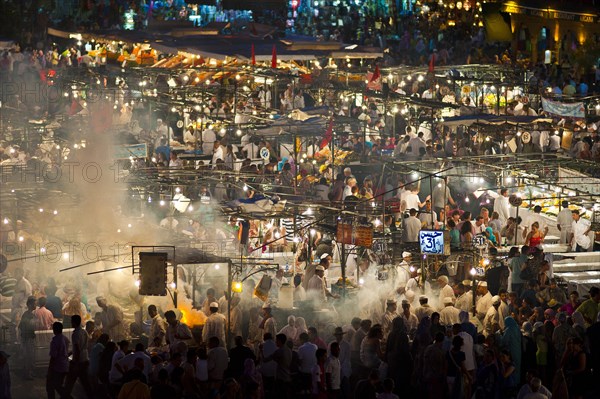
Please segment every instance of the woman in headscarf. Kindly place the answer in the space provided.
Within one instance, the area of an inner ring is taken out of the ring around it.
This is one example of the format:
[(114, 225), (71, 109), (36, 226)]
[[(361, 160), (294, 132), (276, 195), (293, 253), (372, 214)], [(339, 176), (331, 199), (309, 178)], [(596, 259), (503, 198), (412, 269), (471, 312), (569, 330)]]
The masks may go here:
[(541, 322), (536, 322), (533, 326), (533, 336), (536, 346), (536, 361), (538, 373), (545, 381), (546, 372), (546, 368), (548, 360), (548, 343), (545, 336), (544, 329), (544, 324)]
[(500, 341), (500, 346), (509, 352), (515, 368), (515, 375), (516, 383), (518, 384), (520, 380), (522, 353), (522, 339), (521, 332), (515, 319), (509, 316), (505, 318), (505, 329)]
[(289, 315), (288, 318), (288, 324), (282, 328), (279, 332), (279, 334), (285, 334), (288, 340), (293, 342), (296, 338), (298, 336), (297, 331), (297, 329), (295, 325), (296, 321), (296, 319), (294, 315)]
[(555, 326), (557, 326), (558, 321), (555, 318), (556, 313), (553, 309), (549, 308), (544, 311), (544, 320), (546, 321), (550, 321)]
[(537, 346), (533, 336), (533, 328), (532, 324), (528, 322), (524, 322), (522, 325), (522, 333), (523, 353), (522, 357), (521, 378), (522, 381), (525, 381), (525, 375), (527, 371), (535, 369), (537, 364), (536, 359)]
[(585, 342), (586, 332), (585, 321), (583, 316), (579, 311), (575, 311), (572, 315), (571, 318), (573, 322), (573, 328), (575, 332), (580, 339)]
[[(414, 360), (414, 370), (417, 371), (422, 369), (423, 354), (425, 350), (433, 341), (431, 333), (431, 319), (426, 315), (420, 322), (417, 328), (414, 340), (412, 344), (411, 353)], [(422, 382), (418, 380), (420, 376), (415, 372), (413, 378), (416, 386)]]
[(299, 338), (300, 334), (304, 333), (308, 333), (308, 331), (305, 320), (303, 317), (298, 317), (295, 319), (296, 337), (294, 342), (294, 346), (296, 350), (300, 344)]
[(387, 338), (385, 358), (388, 365), (388, 377), (393, 379), (395, 383), (395, 388), (396, 392), (400, 397), (411, 396), (410, 385), (410, 379), (412, 372), (413, 361), (410, 352), (408, 334), (403, 317), (395, 317), (392, 322), (392, 329)]

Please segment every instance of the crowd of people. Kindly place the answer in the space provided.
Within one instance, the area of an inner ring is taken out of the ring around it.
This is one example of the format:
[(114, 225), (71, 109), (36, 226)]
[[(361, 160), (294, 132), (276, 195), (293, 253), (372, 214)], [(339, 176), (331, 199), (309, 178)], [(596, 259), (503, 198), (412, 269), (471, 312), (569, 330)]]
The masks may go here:
[[(280, 327), (268, 302), (252, 308), (246, 315), (231, 312), (232, 334), (227, 334), (227, 307), (219, 304), (212, 289), (208, 291), (202, 307), (208, 315), (201, 334), (196, 334), (171, 311), (163, 312), (152, 303), (146, 308), (151, 324), (146, 333), (129, 340), (118, 308), (98, 296), (97, 303), (102, 312), (85, 324), (79, 314), (55, 318), (52, 311), (56, 298), (28, 296), (18, 325), (21, 345), (22, 371), (28, 379), (35, 373), (34, 352), (35, 331), (52, 329), (54, 335), (50, 343), (46, 387), (49, 398), (68, 397), (74, 392), (89, 398), (276, 398), (284, 396), (303, 398), (385, 398), (422, 396), (432, 398), (539, 398), (561, 397), (583, 398), (593, 394), (600, 360), (600, 288), (590, 288), (589, 299), (580, 302), (577, 292), (572, 292), (567, 300), (565, 293), (542, 267), (539, 275), (522, 288), (513, 282), (511, 292), (485, 281), (469, 280), (458, 282), (443, 275), (438, 278), (435, 294), (414, 296), (405, 291), (400, 308), (394, 296), (385, 302), (385, 307), (365, 318), (354, 317), (346, 325), (332, 320), (321, 329), (307, 323), (304, 317), (289, 315), (284, 326)], [(7, 376), (9, 353), (0, 351), (0, 371)], [(10, 393), (10, 377), (0, 380), (0, 391)], [(439, 296), (439, 305), (429, 305), (431, 295)], [(415, 293), (424, 292), (406, 283)], [(519, 258), (513, 258), (511, 265), (519, 263)], [(17, 287), (28, 287), (20, 280)], [(78, 380), (81, 386), (73, 390)]]

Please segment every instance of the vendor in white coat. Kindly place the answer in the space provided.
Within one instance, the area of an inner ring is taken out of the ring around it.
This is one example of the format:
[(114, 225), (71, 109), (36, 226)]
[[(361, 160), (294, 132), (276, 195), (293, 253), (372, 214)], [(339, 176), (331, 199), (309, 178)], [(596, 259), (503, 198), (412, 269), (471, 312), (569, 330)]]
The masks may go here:
[(588, 234), (590, 233), (591, 229), (591, 224), (589, 220), (581, 218), (579, 210), (572, 210), (572, 215), (573, 223), (572, 221), (571, 248), (577, 252), (585, 252), (589, 251), (593, 244), (593, 243)]
[(203, 342), (207, 342), (211, 337), (215, 337), (219, 338), (220, 346), (225, 346), (225, 342), (226, 319), (224, 315), (219, 312), (219, 306), (217, 302), (212, 302), (210, 305), (210, 314), (207, 319), (203, 328), (202, 332), (202, 336)]
[(569, 205), (568, 201), (565, 200), (560, 203), (562, 208), (557, 217), (557, 228), (560, 232), (560, 244), (568, 244), (570, 237), (572, 233), (572, 224), (573, 220), (571, 211), (568, 207)]

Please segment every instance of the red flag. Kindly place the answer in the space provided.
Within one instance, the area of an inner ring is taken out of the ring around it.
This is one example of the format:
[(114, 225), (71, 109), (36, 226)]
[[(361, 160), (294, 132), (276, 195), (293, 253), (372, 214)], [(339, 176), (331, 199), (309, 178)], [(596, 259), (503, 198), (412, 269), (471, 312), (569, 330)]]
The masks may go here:
[(377, 64), (374, 72), (369, 82), (370, 83), (377, 81), (381, 76), (380, 71), (378, 66)]
[(83, 108), (78, 101), (77, 101), (73, 99), (71, 105), (69, 109), (69, 115), (72, 116), (80, 112)]
[(272, 54), (271, 68), (276, 69), (277, 67), (277, 56), (276, 49), (275, 45), (273, 45)]
[(433, 53), (430, 58), (429, 67), (428, 71), (431, 73), (435, 72), (434, 71), (435, 63), (435, 53)]
[(333, 118), (332, 118), (322, 140), (320, 144), (320, 149), (322, 149), (328, 145), (331, 141), (333, 136)]
[(253, 43), (251, 46), (251, 65), (255, 65), (256, 64), (255, 53), (255, 47)]

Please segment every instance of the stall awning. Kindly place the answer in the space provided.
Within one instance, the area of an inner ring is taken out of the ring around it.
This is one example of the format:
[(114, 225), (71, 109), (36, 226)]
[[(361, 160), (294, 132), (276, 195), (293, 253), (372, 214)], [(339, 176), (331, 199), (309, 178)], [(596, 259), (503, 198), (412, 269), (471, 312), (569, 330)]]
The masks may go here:
[(496, 3), (492, 4), (483, 4), (484, 8), (483, 12), (484, 18), (484, 25), (486, 33), (486, 40), (492, 42), (508, 42), (512, 41), (512, 32), (510, 24), (510, 16), (505, 13), (501, 13), (501, 4)]
[(500, 125), (504, 124), (517, 125), (523, 125), (539, 123), (551, 123), (553, 119), (536, 116), (519, 116), (499, 115), (480, 114), (478, 115), (473, 115), (445, 118), (440, 124), (451, 127), (464, 126), (470, 126), (474, 124), (493, 125)]

